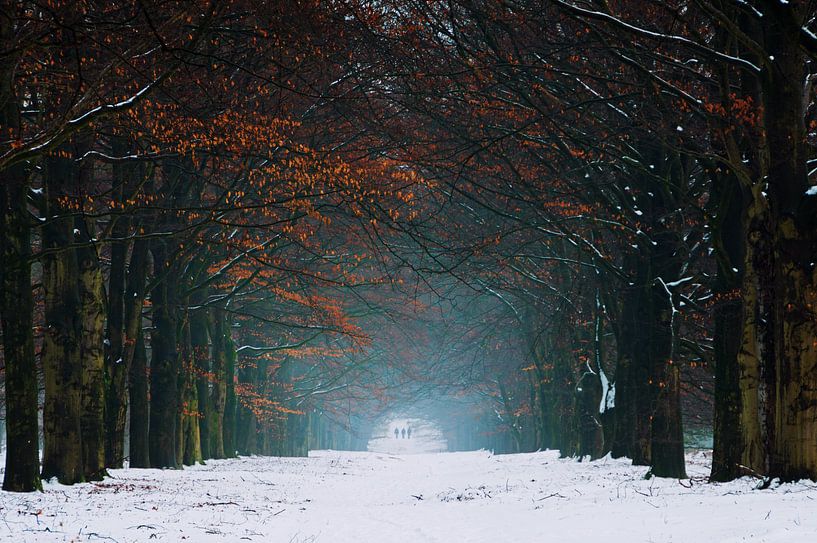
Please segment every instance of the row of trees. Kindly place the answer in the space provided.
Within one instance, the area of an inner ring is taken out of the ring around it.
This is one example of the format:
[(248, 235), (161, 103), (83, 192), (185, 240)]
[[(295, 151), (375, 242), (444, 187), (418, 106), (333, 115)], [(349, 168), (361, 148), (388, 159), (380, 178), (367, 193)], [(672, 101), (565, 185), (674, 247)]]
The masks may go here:
[(555, 446), (566, 452), (612, 453), (651, 466), (654, 475), (684, 477), (681, 407), (705, 375), (698, 367), (711, 362), (715, 379), (713, 479), (727, 480), (747, 473), (787, 479), (817, 476), (814, 411), (815, 324), (816, 191), (809, 180), (814, 122), (813, 100), (814, 6), (808, 2), (583, 2), (579, 1), (425, 3), (387, 2), (358, 18), (369, 21), (361, 54), (377, 77), (370, 85), (370, 100), (378, 104), (368, 125), (395, 143), (389, 154), (434, 178), (437, 184), (425, 197), (447, 209), (441, 218), (392, 225), (423, 245), (428, 269), (457, 275), (476, 288), (503, 301), (527, 345), (535, 447)]
[[(2, 150), (2, 310), (7, 446), (4, 489), (22, 491), (40, 488), (40, 476), (67, 484), (104, 477), (107, 468), (122, 467), (127, 440), (131, 467), (173, 467), (243, 453), (304, 454), (310, 439), (326, 443), (332, 433), (345, 435), (336, 418), (316, 414), (311, 398), (336, 395), (354, 382), (359, 363), (339, 356), (360, 349), (367, 340), (348, 316), (361, 301), (340, 293), (382, 282), (380, 272), (362, 260), (365, 244), (355, 236), (372, 195), (411, 181), (385, 164), (375, 165), (326, 150), (348, 140), (341, 118), (330, 131), (321, 129), (324, 102), (342, 64), (325, 67), (338, 52), (331, 20), (337, 15), (312, 5), (255, 6), (244, 2), (107, 3), (73, 2), (3, 2), (2, 7)], [(43, 455), (40, 468), (38, 410), (41, 383)], [(379, 204), (405, 205), (405, 196), (381, 196)]]
[[(481, 429), (503, 431), (496, 443), (509, 450), (559, 448), (564, 455), (626, 455), (658, 476), (685, 477), (682, 415), (708, 422), (708, 396), (714, 383), (714, 480), (726, 480), (748, 473), (766, 477), (817, 477), (816, 416), (817, 195), (809, 180), (814, 122), (812, 71), (814, 6), (806, 2), (576, 2), (570, 1), (298, 2), (269, 6), (236, 0), (220, 2), (48, 4), (6, 2), (2, 7), (2, 149), (3, 328), (8, 438), (6, 489), (37, 488), (37, 366), (42, 365), (44, 389), (44, 474), (68, 482), (98, 477), (122, 462), (126, 412), (130, 414), (131, 465), (172, 466), (242, 452), (302, 454), (311, 440), (350, 444), (366, 432), (348, 428), (394, 399), (394, 386), (475, 397)], [(322, 420), (345, 421), (330, 439)]]

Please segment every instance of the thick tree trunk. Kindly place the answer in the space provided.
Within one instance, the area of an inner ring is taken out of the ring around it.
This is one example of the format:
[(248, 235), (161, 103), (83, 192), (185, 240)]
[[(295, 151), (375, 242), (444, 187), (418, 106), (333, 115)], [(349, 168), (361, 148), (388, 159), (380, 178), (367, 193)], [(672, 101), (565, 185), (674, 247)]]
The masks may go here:
[(245, 361), (238, 369), (238, 377), (239, 385), (244, 395), (239, 401), (237, 407), (236, 440), (236, 447), (239, 454), (246, 455), (254, 454), (256, 450), (255, 427), (255, 418), (253, 413), (246, 404), (246, 392), (255, 386), (256, 366)]
[(105, 314), (104, 281), (96, 248), (92, 241), (96, 236), (89, 231), (84, 219), (79, 216), (74, 223), (75, 231), (80, 231), (85, 244), (77, 250), (77, 258), (79, 266), (79, 288), (81, 304), (80, 310), (82, 330), (81, 343), (82, 383), (82, 410), (81, 421), (82, 437), (83, 469), (85, 480), (100, 480), (107, 474), (105, 468), (105, 430), (104, 419), (105, 397), (104, 346)]
[(722, 482), (732, 480), (742, 475), (741, 465), (744, 446), (740, 422), (741, 404), (738, 355), (740, 350), (743, 320), (743, 305), (740, 298), (740, 290), (744, 267), (742, 246), (743, 198), (738, 180), (732, 176), (716, 175), (713, 179), (711, 198), (718, 207), (712, 231), (718, 268), (718, 274), (713, 286), (715, 298), (714, 315), (714, 337), (715, 388), (713, 456), (710, 480)]
[(111, 244), (111, 260), (108, 285), (107, 335), (108, 347), (105, 363), (106, 376), (105, 435), (105, 465), (111, 468), (121, 468), (124, 460), (124, 447), (125, 429), (128, 405), (128, 389), (127, 385), (128, 367), (125, 356), (125, 343), (126, 339), (124, 299), (128, 243), (125, 239), (129, 231), (129, 219), (125, 216), (116, 218), (112, 233), (114, 240)]
[(683, 436), (680, 401), (680, 371), (676, 364), (672, 364), (667, 369), (663, 387), (661, 389), (652, 421), (651, 448), (651, 474), (658, 477), (686, 478)]
[(577, 455), (581, 458), (588, 456), (592, 459), (599, 458), (602, 454), (604, 443), (602, 428), (599, 418), (599, 407), (602, 396), (602, 388), (597, 374), (588, 371), (583, 374), (577, 384), (576, 391), (578, 434)]
[(765, 69), (763, 75), (764, 115), (769, 154), (768, 195), (772, 250), (757, 268), (761, 287), (761, 297), (772, 301), (770, 307), (773, 343), (761, 361), (768, 388), (767, 429), (768, 475), (788, 480), (803, 478), (817, 479), (817, 343), (817, 272), (814, 264), (817, 259), (817, 197), (805, 195), (809, 185), (807, 171), (808, 155), (804, 111), (803, 81), (807, 72), (805, 59), (798, 39), (801, 25), (810, 14), (796, 13), (797, 7), (768, 2), (771, 16), (765, 28), (768, 50), (773, 60)]
[(77, 241), (73, 235), (74, 219), (59, 201), (67, 195), (67, 187), (71, 185), (72, 161), (61, 158), (50, 158), (47, 162), (45, 190), (45, 215), (50, 219), (43, 225), (42, 234), (44, 255), (42, 260), (43, 270), (45, 332), (42, 357), (44, 381), (43, 436), (43, 455), (42, 478), (47, 479), (54, 477), (63, 484), (73, 484), (84, 480), (81, 421), (82, 409), (82, 362), (81, 357), (82, 317), (79, 284), (79, 267), (76, 250), (71, 245)]
[[(37, 375), (34, 356), (33, 329), (33, 302), (31, 288), (31, 261), (30, 218), (27, 207), (28, 175), (24, 164), (16, 164), (0, 171), (0, 321), (2, 325), (5, 369), (5, 389), (7, 446), (3, 489), (9, 491), (30, 491), (41, 489), (39, 466)], [(0, 59), (0, 126), (5, 129), (3, 141), (14, 141), (20, 128), (20, 116), (14, 80), (21, 52), (18, 47), (8, 46), (16, 40), (17, 22), (13, 16), (2, 16), (0, 22), (0, 48), (10, 52)], [(12, 14), (18, 9), (12, 3), (4, 0), (0, 4), (0, 12)]]
[(225, 458), (224, 441), (224, 419), (226, 403), (226, 384), (225, 373), (227, 353), (226, 354), (227, 343), (225, 333), (225, 316), (223, 311), (216, 310), (212, 311), (212, 360), (213, 382), (211, 401), (213, 413), (210, 430), (210, 452), (213, 458)]
[(625, 340), (631, 343), (626, 347), (631, 354), (630, 385), (633, 419), (632, 441), (629, 448), (634, 465), (650, 465), (651, 454), (650, 447), (650, 423), (655, 406), (655, 399), (658, 389), (658, 382), (653, 381), (650, 347), (657, 317), (654, 313), (649, 283), (651, 275), (645, 267), (638, 275), (637, 288), (632, 291), (636, 305), (633, 330), (635, 334)]
[(151, 334), (150, 407), (150, 428), (149, 437), (151, 466), (159, 468), (178, 468), (176, 459), (177, 420), (180, 407), (177, 395), (178, 390), (179, 364), (177, 349), (177, 336), (176, 307), (174, 301), (174, 279), (168, 271), (170, 264), (168, 258), (166, 240), (154, 240), (151, 246), (154, 262), (154, 272), (157, 277), (157, 282), (151, 292), (153, 323)]
[(184, 313), (180, 336), (182, 344), (179, 384), (179, 394), (182, 404), (178, 418), (177, 458), (178, 464), (193, 465), (202, 461), (199, 427), (199, 411), (193, 350), (190, 326), (190, 312), (187, 308)]
[(25, 172), (21, 166), (16, 165), (5, 170), (0, 188), (0, 203), (2, 211), (2, 264), (2, 275), (0, 317), (2, 323), (5, 369), (5, 386), (7, 446), (3, 490), (25, 492), (41, 489), (39, 470), (38, 407), (37, 372), (34, 358), (33, 329), (33, 303), (31, 285), (31, 266), (30, 219), (27, 207), (27, 194), (28, 186)]
[(210, 450), (210, 429), (213, 412), (210, 401), (210, 384), (211, 380), (210, 363), (210, 354), (208, 344), (208, 317), (206, 308), (197, 308), (190, 311), (190, 324), (191, 344), (195, 376), (195, 383), (197, 391), (198, 423), (202, 459), (212, 458)]
[(616, 332), (617, 354), (615, 378), (615, 405), (613, 409), (614, 429), (613, 441), (611, 445), (611, 454), (613, 458), (632, 457), (632, 446), (635, 440), (635, 392), (633, 384), (633, 346), (636, 330), (634, 326), (635, 320), (636, 295), (632, 289), (623, 289), (621, 294), (623, 298), (619, 320), (616, 324)]
[[(111, 263), (108, 292), (109, 299), (107, 325), (108, 352), (106, 358), (106, 378), (107, 388), (106, 393), (105, 424), (106, 430), (105, 447), (106, 467), (121, 468), (124, 460), (124, 439), (128, 400), (127, 379), (127, 369), (124, 358), (124, 289), (127, 247), (125, 242), (113, 242), (111, 250)], [(119, 238), (125, 232), (116, 227), (114, 235)]]
[(145, 295), (148, 258), (148, 241), (140, 238), (134, 244), (127, 272), (127, 282), (124, 299), (124, 322), (123, 359), (128, 372), (128, 389), (130, 413), (129, 448), (130, 467), (150, 467), (148, 446), (149, 420), (148, 378), (147, 359), (142, 331), (142, 311)]
[(225, 406), (223, 422), (223, 440), (224, 452), (226, 457), (236, 457), (236, 428), (237, 406), (235, 388), (235, 379), (237, 355), (234, 341), (232, 339), (228, 320), (225, 327), (225, 353), (226, 357), (224, 373), (225, 389)]
[(149, 386), (146, 348), (143, 333), (140, 328), (134, 341), (132, 362), (129, 372), (130, 405), (129, 456), (129, 466), (135, 468), (151, 468), (149, 448)]

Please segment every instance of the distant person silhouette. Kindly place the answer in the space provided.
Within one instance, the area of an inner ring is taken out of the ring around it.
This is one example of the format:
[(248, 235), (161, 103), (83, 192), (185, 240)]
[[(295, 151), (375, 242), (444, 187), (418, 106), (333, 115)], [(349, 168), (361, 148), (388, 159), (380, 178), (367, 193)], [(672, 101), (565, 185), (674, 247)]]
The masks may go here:
[(402, 438), (406, 439), (406, 430), (404, 427), (401, 431), (402, 435)]
[(410, 439), (412, 431), (410, 427), (408, 427), (407, 432), (407, 438)]
[(397, 428), (394, 429), (394, 434), (396, 440), (399, 436), (399, 429)]

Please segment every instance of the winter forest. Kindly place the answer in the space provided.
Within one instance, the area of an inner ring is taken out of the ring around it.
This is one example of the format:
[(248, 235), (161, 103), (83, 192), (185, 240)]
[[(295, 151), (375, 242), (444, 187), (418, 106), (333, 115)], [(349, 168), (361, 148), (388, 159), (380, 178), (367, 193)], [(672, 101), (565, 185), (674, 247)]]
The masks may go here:
[(802, 0), (0, 0), (0, 315), (2, 322), (0, 414), (0, 541), (491, 541), (775, 541), (814, 541), (817, 534), (817, 228), (817, 1)]

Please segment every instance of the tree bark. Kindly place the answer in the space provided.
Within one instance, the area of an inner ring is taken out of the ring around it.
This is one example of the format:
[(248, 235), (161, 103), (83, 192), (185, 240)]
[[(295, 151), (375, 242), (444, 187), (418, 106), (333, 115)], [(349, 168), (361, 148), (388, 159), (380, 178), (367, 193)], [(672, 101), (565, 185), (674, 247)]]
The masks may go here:
[(149, 388), (147, 356), (143, 332), (140, 328), (134, 341), (132, 364), (129, 371), (130, 409), (129, 458), (129, 466), (135, 468), (146, 468), (151, 467), (150, 460), (149, 437), (149, 402), (148, 398)]
[(191, 336), (191, 325), (189, 303), (185, 303), (180, 339), (182, 344), (179, 384), (179, 396), (182, 402), (178, 422), (177, 461), (184, 465), (194, 465), (202, 461), (202, 457), (199, 426), (200, 415), (196, 379), (194, 352)]
[(4, 181), (0, 186), (0, 203), (3, 212), (2, 219), (2, 287), (0, 293), (2, 300), (0, 318), (2, 323), (5, 369), (6, 428), (7, 445), (3, 489), (9, 491), (26, 492), (42, 489), (39, 470), (38, 409), (37, 375), (34, 357), (33, 328), (33, 302), (31, 288), (31, 268), (30, 219), (27, 207), (28, 184), (23, 166), (14, 165), (3, 172)]
[(74, 224), (75, 230), (81, 233), (83, 245), (77, 249), (77, 258), (79, 266), (79, 286), (81, 305), (80, 310), (82, 330), (81, 342), (82, 386), (82, 412), (81, 419), (83, 462), (83, 472), (86, 480), (101, 480), (107, 473), (105, 469), (105, 427), (104, 420), (105, 398), (105, 359), (104, 355), (105, 315), (104, 281), (96, 246), (93, 241), (96, 237), (89, 229), (84, 217), (77, 217)]
[(226, 351), (227, 345), (225, 333), (225, 316), (223, 311), (217, 309), (212, 312), (212, 360), (213, 382), (211, 401), (213, 413), (210, 429), (210, 452), (213, 458), (225, 458), (224, 441), (224, 419), (226, 403), (226, 377), (225, 372), (227, 355)]
[[(108, 349), (105, 366), (106, 371), (105, 446), (106, 467), (121, 468), (124, 460), (124, 439), (128, 400), (127, 377), (127, 367), (125, 363), (124, 342), (125, 333), (124, 326), (124, 301), (126, 262), (128, 247), (125, 241), (113, 241), (111, 245), (111, 262), (108, 287), (108, 304), (107, 331)], [(120, 239), (124, 238), (128, 231), (126, 217), (119, 217), (113, 229), (113, 237)]]
[[(38, 425), (37, 414), (38, 403), (37, 376), (34, 354), (33, 329), (33, 301), (31, 289), (31, 260), (30, 219), (27, 207), (28, 185), (28, 173), (22, 163), (0, 170), (0, 276), (0, 324), (2, 325), (5, 369), (6, 428), (7, 444), (3, 490), (25, 492), (40, 489)], [(7, 130), (4, 139), (13, 140), (20, 128), (20, 117), (14, 82), (19, 52), (6, 55), (0, 62), (0, 125)], [(16, 47), (5, 47), (14, 41), (17, 30), (14, 17), (0, 17), (0, 42), (4, 49), (14, 51)], [(0, 12), (12, 14), (16, 9), (12, 2), (0, 2)]]
[(146, 288), (146, 279), (148, 263), (148, 240), (138, 239), (134, 244), (127, 272), (127, 280), (124, 301), (124, 322), (123, 357), (128, 373), (128, 389), (130, 409), (129, 452), (129, 467), (149, 467), (149, 421), (148, 376), (147, 359), (142, 328), (142, 312)]
[(711, 198), (718, 207), (711, 227), (718, 269), (717, 277), (712, 287), (715, 298), (713, 343), (715, 371), (715, 396), (714, 413), (713, 456), (710, 480), (724, 482), (741, 476), (744, 446), (740, 423), (741, 403), (738, 355), (740, 350), (743, 319), (743, 306), (740, 296), (740, 289), (743, 278), (744, 260), (742, 241), (743, 237), (743, 199), (739, 182), (734, 176), (717, 174), (713, 176)]
[[(108, 347), (105, 359), (106, 393), (105, 418), (105, 463), (107, 467), (121, 468), (124, 461), (125, 428), (128, 406), (128, 389), (127, 385), (129, 361), (126, 357), (125, 348), (127, 333), (125, 329), (125, 287), (128, 249), (130, 244), (127, 240), (130, 228), (130, 218), (126, 215), (112, 218), (116, 222), (112, 228), (111, 259), (108, 283), (107, 334)], [(130, 190), (124, 187), (133, 185), (130, 175), (131, 165), (123, 165), (118, 163), (113, 165), (113, 179), (121, 185), (116, 191), (118, 198), (124, 199), (126, 194), (130, 198)], [(116, 138), (114, 150), (116, 155), (123, 154), (128, 149), (120, 140)]]
[(807, 73), (806, 59), (798, 39), (800, 28), (810, 14), (804, 13), (803, 7), (766, 2), (766, 7), (771, 15), (764, 28), (771, 60), (762, 73), (762, 86), (764, 98), (764, 125), (768, 142), (768, 194), (772, 252), (762, 259), (757, 269), (760, 280), (762, 297), (771, 301), (772, 347), (761, 361), (768, 388), (767, 429), (768, 475), (786, 480), (805, 478), (817, 479), (817, 344), (817, 274), (814, 263), (817, 258), (817, 198), (805, 194), (809, 186), (807, 166), (808, 156), (805, 121), (804, 79)]
[[(191, 344), (197, 393), (198, 419), (199, 433), (202, 459), (212, 458), (210, 450), (210, 428), (213, 415), (210, 399), (211, 374), (210, 369), (210, 354), (208, 344), (208, 316), (206, 308), (197, 308), (190, 311), (190, 324)], [(197, 302), (203, 301), (197, 298)]]
[(176, 307), (174, 301), (173, 276), (167, 272), (171, 264), (168, 259), (167, 244), (165, 240), (159, 239), (152, 242), (151, 247), (154, 263), (154, 273), (157, 277), (157, 281), (151, 292), (153, 326), (151, 334), (150, 407), (150, 426), (149, 437), (151, 466), (158, 468), (177, 468), (176, 454), (177, 422), (179, 407), (178, 394), (179, 363), (177, 350)]
[(224, 373), (225, 387), (225, 409), (223, 423), (223, 443), (225, 456), (231, 458), (236, 456), (236, 428), (237, 406), (235, 388), (235, 378), (237, 354), (234, 341), (232, 339), (229, 323), (227, 320), (225, 328), (225, 348), (226, 360)]
[(77, 241), (73, 235), (74, 219), (61, 202), (68, 192), (73, 172), (72, 161), (66, 158), (48, 158), (46, 166), (44, 215), (49, 219), (43, 224), (42, 235), (44, 255), (42, 259), (43, 271), (45, 329), (42, 358), (44, 378), (43, 437), (43, 454), (42, 477), (47, 480), (55, 476), (61, 484), (74, 484), (84, 480), (81, 421), (82, 411), (82, 362), (81, 357), (82, 317), (79, 285), (79, 267), (76, 250), (71, 246)]

